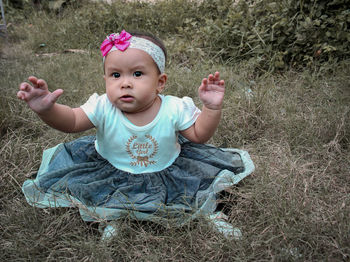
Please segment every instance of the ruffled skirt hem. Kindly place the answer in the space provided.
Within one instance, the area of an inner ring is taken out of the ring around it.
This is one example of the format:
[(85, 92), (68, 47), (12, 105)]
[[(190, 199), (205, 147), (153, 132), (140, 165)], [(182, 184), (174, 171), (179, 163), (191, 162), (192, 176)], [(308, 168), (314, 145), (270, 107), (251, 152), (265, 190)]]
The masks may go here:
[(217, 197), (218, 193), (236, 184), (254, 171), (254, 165), (247, 151), (236, 149), (221, 149), (208, 145), (191, 143), (180, 136), (181, 151), (180, 155), (172, 165), (164, 170), (158, 172), (142, 174), (133, 174), (117, 169), (97, 153), (94, 146), (95, 136), (89, 136), (80, 138), (71, 142), (60, 144), (44, 151), (41, 165), (35, 179), (25, 181), (22, 190), (29, 204), (38, 208), (75, 207), (79, 208), (82, 219), (86, 221), (92, 221), (115, 220), (126, 216), (141, 220), (149, 220), (162, 223), (173, 219), (180, 225), (201, 215), (213, 214), (217, 207)]

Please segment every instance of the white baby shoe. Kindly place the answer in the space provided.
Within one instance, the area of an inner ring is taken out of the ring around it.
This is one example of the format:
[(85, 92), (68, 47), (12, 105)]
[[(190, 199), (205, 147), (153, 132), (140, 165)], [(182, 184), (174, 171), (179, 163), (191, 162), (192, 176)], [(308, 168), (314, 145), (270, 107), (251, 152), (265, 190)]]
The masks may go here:
[(214, 229), (219, 232), (223, 234), (226, 238), (231, 239), (240, 240), (242, 237), (242, 233), (240, 229), (238, 228), (233, 227), (230, 223), (227, 222), (228, 218), (224, 213), (220, 212), (215, 213), (208, 216), (209, 222)]
[(112, 238), (118, 234), (118, 229), (116, 225), (114, 224), (107, 224), (107, 225), (104, 229), (101, 237), (101, 241), (108, 241), (112, 239)]

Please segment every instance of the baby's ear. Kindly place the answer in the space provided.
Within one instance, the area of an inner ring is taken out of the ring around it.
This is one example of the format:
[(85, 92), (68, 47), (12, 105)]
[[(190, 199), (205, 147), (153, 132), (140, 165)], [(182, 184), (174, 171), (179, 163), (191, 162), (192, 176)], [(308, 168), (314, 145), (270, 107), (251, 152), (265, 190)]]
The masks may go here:
[(166, 82), (167, 82), (167, 76), (164, 72), (163, 74), (160, 74), (158, 80), (157, 92), (160, 93), (164, 90)]

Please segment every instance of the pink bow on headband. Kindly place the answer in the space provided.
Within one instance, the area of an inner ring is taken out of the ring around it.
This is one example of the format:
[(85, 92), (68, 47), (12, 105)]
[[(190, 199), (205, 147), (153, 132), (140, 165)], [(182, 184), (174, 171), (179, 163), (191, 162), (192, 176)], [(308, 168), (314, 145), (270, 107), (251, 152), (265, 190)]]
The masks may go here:
[(104, 58), (112, 48), (114, 45), (118, 50), (122, 51), (125, 51), (128, 47), (130, 44), (131, 43), (126, 40), (128, 40), (133, 36), (124, 30), (122, 30), (120, 34), (110, 34), (102, 43), (100, 49)]

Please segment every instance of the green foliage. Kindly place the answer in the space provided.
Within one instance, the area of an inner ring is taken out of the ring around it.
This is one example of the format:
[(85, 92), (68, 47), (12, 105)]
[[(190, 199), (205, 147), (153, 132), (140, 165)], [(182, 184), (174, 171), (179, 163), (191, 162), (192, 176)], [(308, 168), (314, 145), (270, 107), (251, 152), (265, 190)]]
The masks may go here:
[[(333, 60), (341, 60), (349, 58), (350, 50), (349, 42), (350, 38), (349, 24), (350, 20), (350, 9), (346, 0), (336, 0), (332, 1), (324, 0), (292, 0), (276, 1), (272, 0), (254, 1), (239, 1), (236, 5), (229, 1), (220, 0), (225, 8), (220, 5), (209, 4), (214, 16), (205, 19), (204, 24), (196, 22), (197, 30), (195, 34), (187, 37), (195, 38), (195, 43), (200, 42), (202, 47), (206, 48), (207, 52), (213, 55), (219, 54), (224, 61), (234, 61), (255, 58), (259, 65), (266, 70), (284, 69), (290, 66), (303, 66)], [(203, 1), (203, 5), (207, 8), (210, 1)], [(193, 30), (184, 29), (185, 33)]]
[[(349, 30), (350, 16), (350, 10), (346, 0), (285, 0), (281, 1), (267, 0), (236, 1), (226, 0), (206, 0), (200, 1), (173, 0), (169, 1), (157, 1), (153, 3), (141, 1), (116, 1), (111, 5), (87, 1), (82, 4), (71, 5), (58, 15), (54, 12), (34, 11), (31, 6), (23, 11), (34, 26), (28, 32), (36, 35), (36, 39), (31, 45), (38, 52), (44, 52), (68, 48), (97, 49), (101, 41), (107, 34), (125, 29), (131, 31), (135, 30), (151, 32), (166, 40), (172, 55), (169, 59), (179, 63), (189, 63), (203, 59), (214, 61), (223, 61), (231, 64), (238, 61), (249, 60), (255, 65), (256, 69), (271, 71), (297, 67), (320, 65), (326, 62), (339, 61), (349, 58), (350, 50), (350, 34)], [(39, 48), (41, 43), (45, 43), (46, 48)], [(68, 43), (66, 39), (75, 39)], [(190, 41), (190, 45), (184, 43)]]

